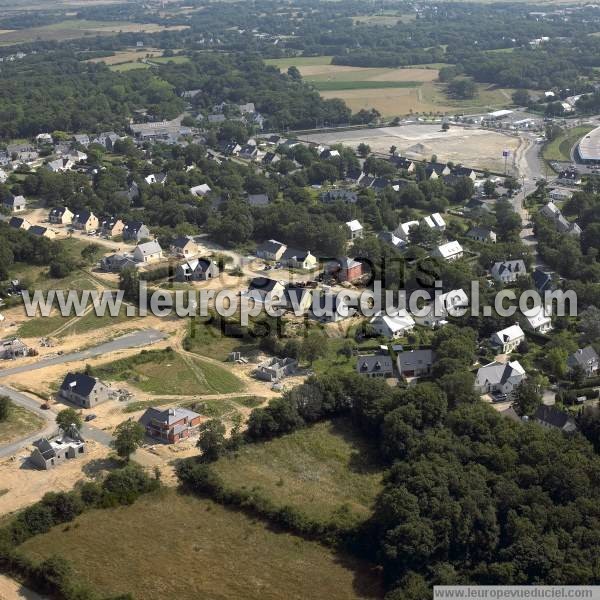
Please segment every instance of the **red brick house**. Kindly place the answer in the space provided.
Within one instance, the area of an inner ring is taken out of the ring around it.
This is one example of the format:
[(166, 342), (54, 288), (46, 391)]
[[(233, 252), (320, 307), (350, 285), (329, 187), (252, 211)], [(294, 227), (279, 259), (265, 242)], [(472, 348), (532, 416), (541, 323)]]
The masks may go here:
[(351, 282), (359, 278), (364, 274), (363, 263), (360, 262), (348, 257), (345, 257), (332, 262), (328, 265), (327, 269), (331, 275), (333, 275), (338, 281), (342, 282), (346, 281)]
[(182, 408), (172, 408), (161, 410), (154, 408), (149, 408), (142, 416), (140, 421), (145, 427), (148, 436), (165, 443), (176, 443), (181, 440), (189, 437), (192, 432), (200, 425), (201, 419), (201, 415), (190, 410)]

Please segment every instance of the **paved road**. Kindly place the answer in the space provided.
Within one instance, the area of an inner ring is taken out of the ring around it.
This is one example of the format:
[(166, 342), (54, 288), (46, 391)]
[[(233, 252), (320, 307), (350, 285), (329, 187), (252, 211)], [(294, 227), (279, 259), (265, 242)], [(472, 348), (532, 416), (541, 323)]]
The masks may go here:
[(46, 359), (42, 359), (37, 362), (25, 365), (0, 370), (0, 378), (16, 374), (42, 369), (50, 366), (89, 359), (120, 350), (144, 346), (152, 344), (165, 339), (166, 335), (159, 331), (154, 329), (145, 329), (126, 335), (92, 348), (78, 352), (53, 357)]
[(57, 429), (55, 421), (56, 414), (51, 411), (41, 409), (39, 403), (19, 392), (9, 387), (4, 386), (0, 386), (0, 395), (8, 396), (14, 404), (18, 405), (40, 416), (45, 420), (45, 424), (44, 428), (10, 443), (0, 448), (0, 458), (12, 456), (22, 448), (30, 444), (41, 437), (48, 437), (55, 433)]

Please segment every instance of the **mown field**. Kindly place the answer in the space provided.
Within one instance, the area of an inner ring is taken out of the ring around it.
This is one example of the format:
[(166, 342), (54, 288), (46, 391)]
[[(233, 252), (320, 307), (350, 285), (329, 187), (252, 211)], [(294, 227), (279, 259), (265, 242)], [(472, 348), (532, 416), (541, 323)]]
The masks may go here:
[(318, 544), (285, 533), (273, 531), (261, 523), (209, 501), (186, 496), (169, 489), (143, 498), (132, 506), (90, 511), (77, 518), (74, 523), (53, 528), (50, 532), (30, 539), (21, 548), (24, 553), (38, 560), (56, 554), (70, 561), (78, 575), (105, 596), (129, 592), (138, 600), (155, 600), (159, 598), (176, 598), (180, 600), (278, 600), (304, 600), (322, 598), (333, 600), (358, 600), (381, 597), (379, 582), (366, 565), (336, 553)]
[(184, 395), (192, 395), (239, 392), (243, 390), (243, 384), (238, 378), (223, 367), (198, 359), (186, 357), (176, 352), (164, 350), (165, 351), (143, 351), (139, 354), (95, 367), (94, 374), (102, 379), (117, 381), (126, 381), (143, 391), (151, 394)]
[(556, 138), (544, 146), (542, 153), (543, 159), (550, 161), (571, 161), (571, 149), (581, 138), (594, 129), (594, 126), (588, 125), (584, 125), (566, 130)]
[(418, 65), (406, 68), (368, 68), (337, 65), (332, 65), (330, 55), (320, 57), (303, 57), (266, 60), (283, 71), (293, 65), (297, 67), (305, 80), (314, 85), (324, 98), (342, 98), (353, 111), (374, 108), (387, 117), (421, 113), (447, 113), (460, 112), (473, 113), (493, 110), (510, 105), (513, 89), (505, 89), (483, 84), (477, 84), (477, 96), (469, 100), (455, 100), (448, 98), (445, 92), (445, 85), (437, 82), (438, 72), (445, 64)]
[(7, 420), (0, 422), (0, 444), (4, 444), (41, 429), (44, 424), (44, 420), (39, 416), (19, 406), (12, 405), (9, 412)]
[(244, 339), (227, 336), (218, 328), (202, 322), (198, 320), (192, 324), (192, 328), (188, 334), (185, 347), (189, 351), (202, 356), (206, 356), (217, 360), (226, 361), (232, 351), (240, 351), (244, 357), (257, 350), (257, 344)]
[(79, 38), (88, 36), (109, 35), (121, 32), (142, 32), (153, 33), (174, 28), (151, 23), (136, 23), (128, 22), (74, 19), (69, 19), (48, 25), (4, 32), (0, 34), (0, 45), (9, 45), (27, 42), (40, 41), (60, 41)]
[(343, 419), (324, 422), (265, 443), (244, 446), (234, 455), (224, 457), (212, 466), (222, 478), (227, 488), (251, 490), (279, 506), (289, 505), (303, 512), (312, 519), (325, 522), (334, 519), (362, 520), (369, 516), (375, 498), (381, 487), (382, 472), (375, 464), (373, 449), (365, 440), (354, 432), (349, 422)]

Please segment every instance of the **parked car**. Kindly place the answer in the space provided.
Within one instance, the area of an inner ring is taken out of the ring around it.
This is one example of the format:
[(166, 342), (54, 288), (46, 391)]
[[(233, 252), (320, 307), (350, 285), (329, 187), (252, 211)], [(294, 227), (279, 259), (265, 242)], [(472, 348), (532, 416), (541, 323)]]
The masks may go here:
[(87, 415), (86, 415), (84, 420), (87, 422), (91, 421), (95, 419), (96, 419), (97, 415), (93, 414), (89, 414)]

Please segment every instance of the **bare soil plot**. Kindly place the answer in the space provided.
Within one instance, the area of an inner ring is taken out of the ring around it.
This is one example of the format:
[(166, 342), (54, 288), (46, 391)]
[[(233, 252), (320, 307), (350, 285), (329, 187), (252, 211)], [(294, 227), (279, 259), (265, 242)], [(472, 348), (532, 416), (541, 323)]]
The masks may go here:
[(521, 142), (518, 137), (481, 129), (452, 126), (448, 132), (443, 132), (439, 125), (430, 125), (425, 124), (328, 133), (305, 136), (301, 138), (317, 143), (326, 144), (341, 143), (355, 148), (362, 142), (368, 144), (373, 151), (387, 154), (391, 145), (395, 145), (402, 154), (417, 159), (428, 159), (434, 154), (441, 160), (464, 164), (474, 167), (503, 170), (504, 164), (502, 153), (504, 149), (510, 150), (513, 157)]
[[(77, 574), (106, 596), (129, 592), (139, 600), (154, 600), (158, 598), (177, 598), (181, 600), (266, 600), (324, 598), (331, 600), (354, 600), (381, 597), (379, 583), (367, 566), (315, 543), (284, 533), (272, 531), (261, 523), (209, 501), (181, 495), (171, 489), (141, 498), (132, 506), (86, 512), (67, 528), (60, 526), (43, 535), (34, 537), (21, 546), (23, 551), (38, 560), (53, 554), (59, 554), (71, 562)], [(160, 522), (160, 527), (148, 526)]]

